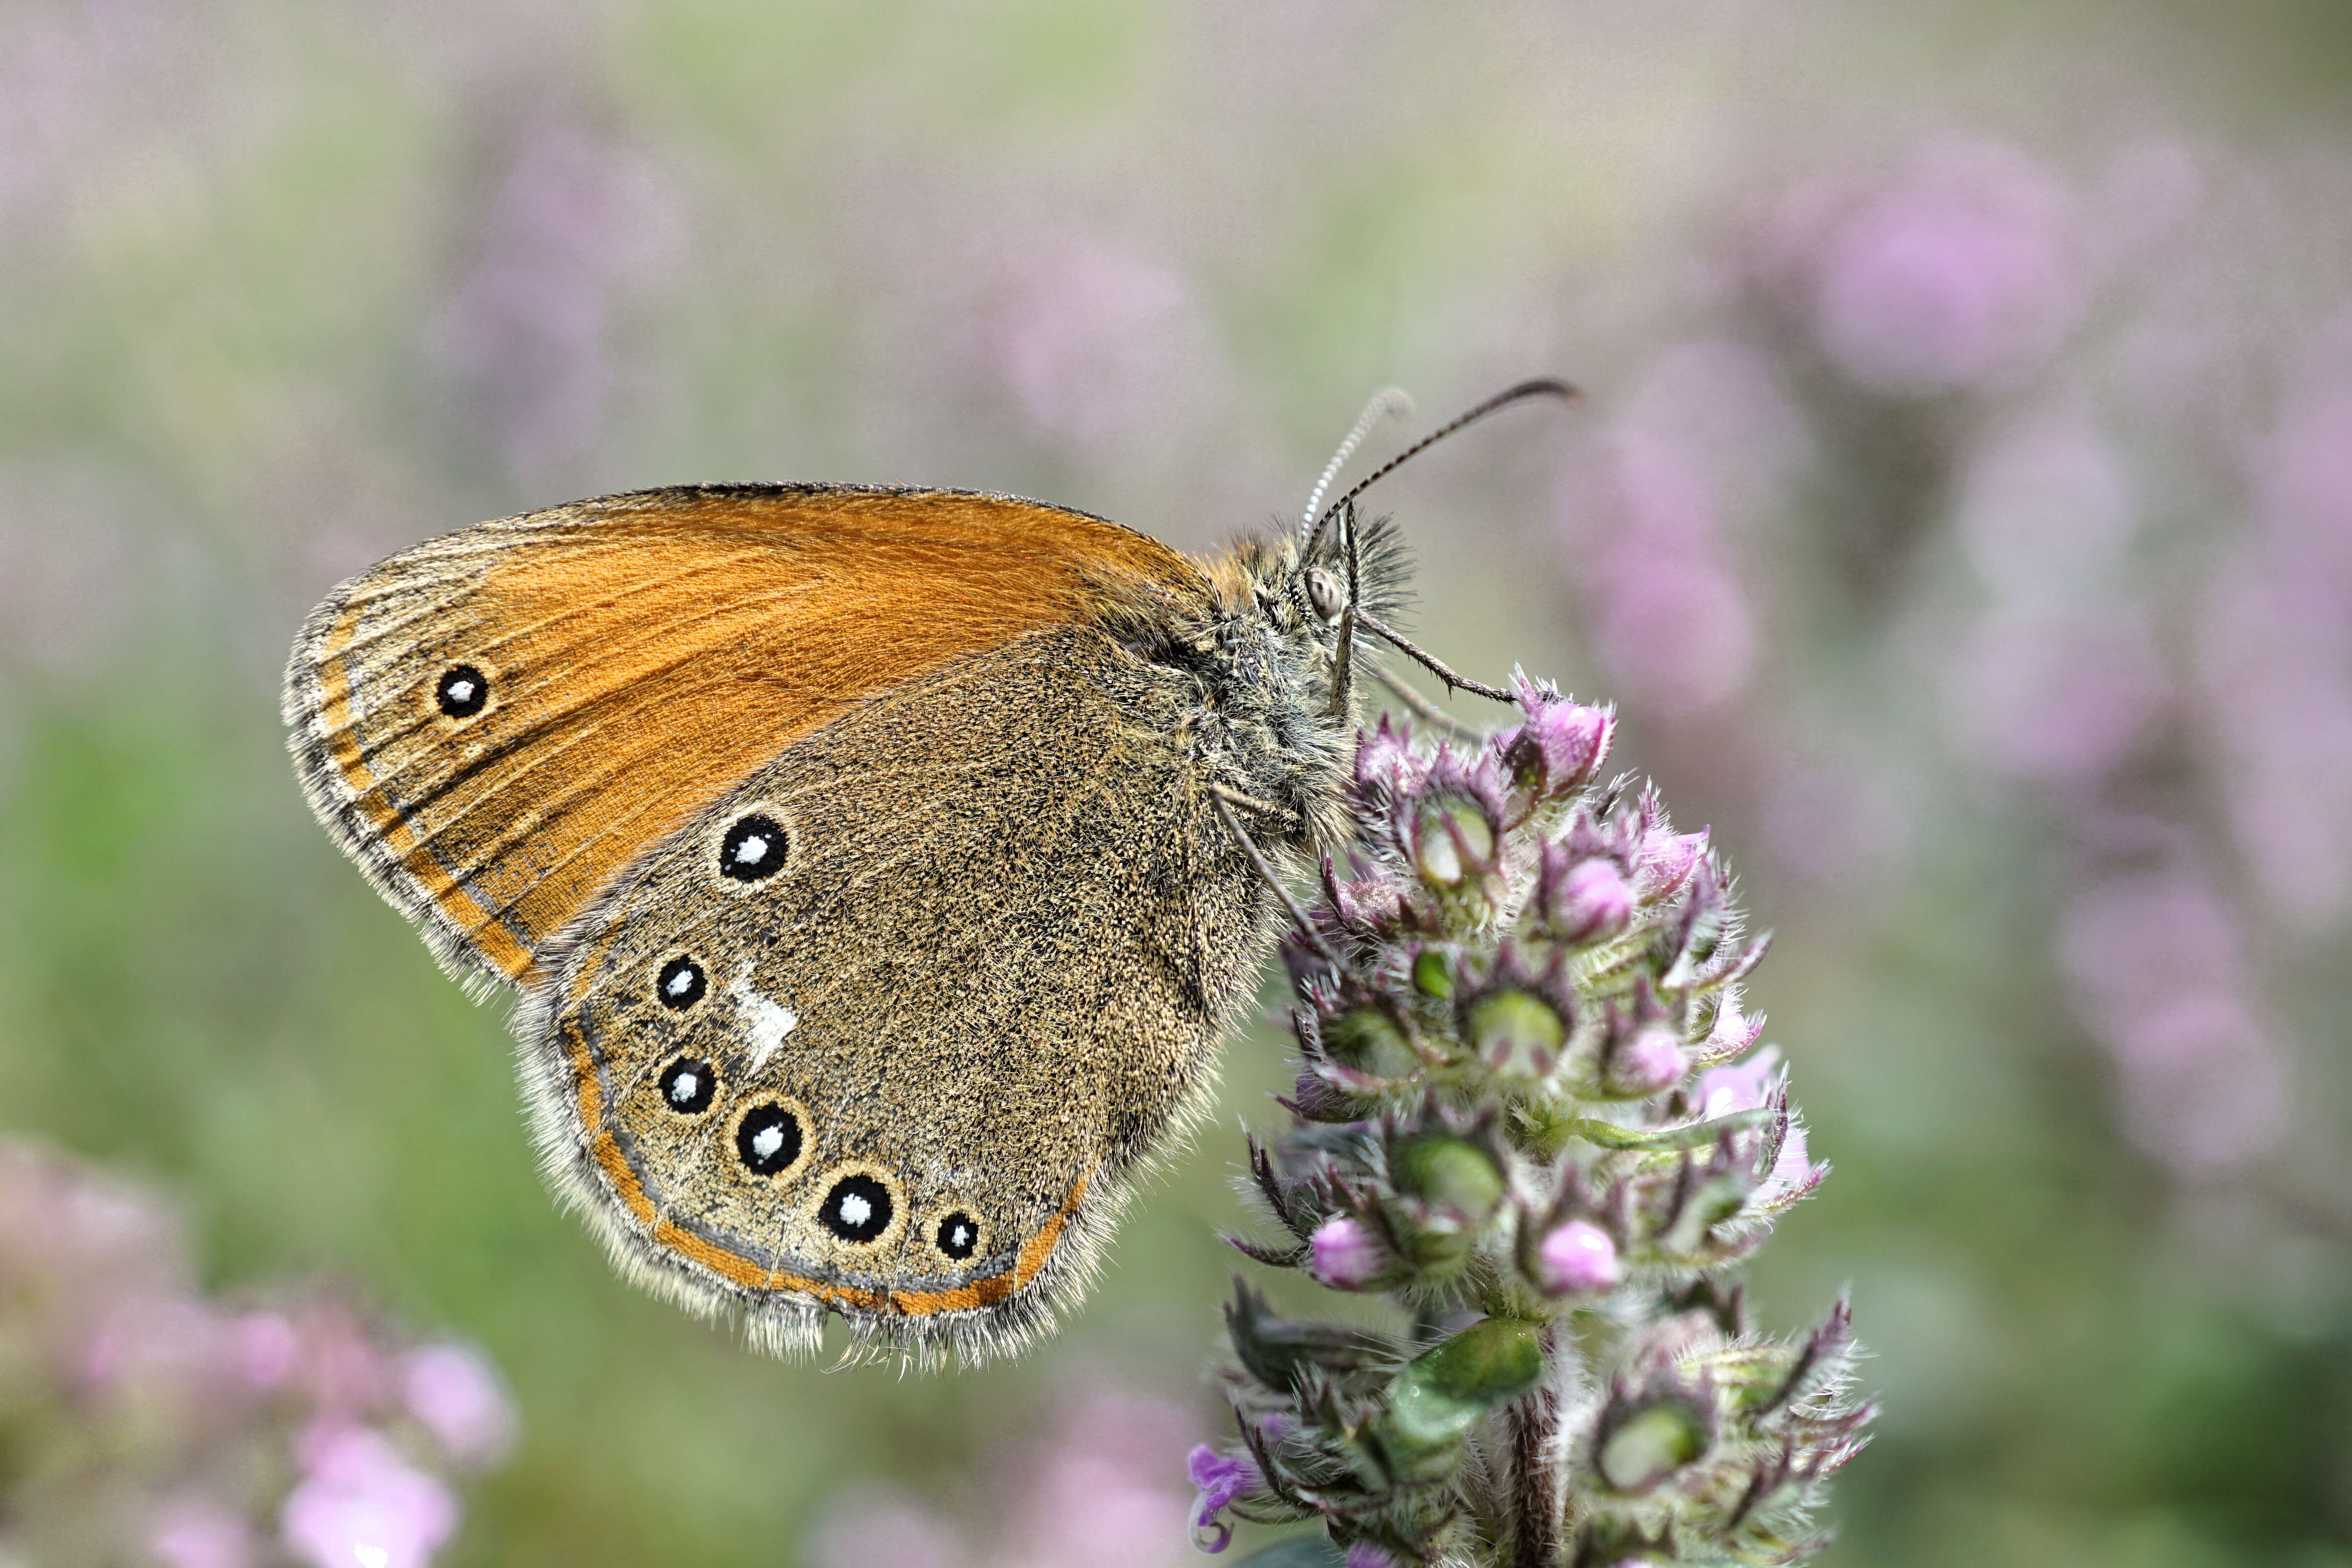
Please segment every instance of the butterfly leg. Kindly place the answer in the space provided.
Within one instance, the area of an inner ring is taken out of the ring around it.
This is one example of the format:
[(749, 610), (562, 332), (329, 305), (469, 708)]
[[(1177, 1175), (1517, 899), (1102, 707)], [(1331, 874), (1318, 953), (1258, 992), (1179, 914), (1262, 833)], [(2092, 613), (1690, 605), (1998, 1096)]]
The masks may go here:
[(1342, 962), (1314, 927), (1302, 907), (1277, 876), (1227, 804), (1228, 790), (1211, 785), (1212, 801), (1224, 825), (1259, 876), (1279, 899), (1306, 942), (1318, 955), (1337, 968)]
[(1385, 688), (1419, 718), (1459, 739), (1476, 740), (1484, 738), (1479, 731), (1445, 712), (1428, 699), (1376, 663), (1367, 663), (1366, 669)]

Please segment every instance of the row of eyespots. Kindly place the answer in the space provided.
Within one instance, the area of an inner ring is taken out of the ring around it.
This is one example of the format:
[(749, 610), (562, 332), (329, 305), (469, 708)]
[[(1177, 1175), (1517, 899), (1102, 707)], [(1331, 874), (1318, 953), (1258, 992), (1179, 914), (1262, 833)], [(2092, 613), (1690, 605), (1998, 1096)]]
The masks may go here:
[[(755, 1175), (780, 1179), (797, 1169), (807, 1143), (799, 1116), (791, 1109), (772, 1100), (752, 1104), (737, 1121), (733, 1141), (740, 1162)], [(888, 1184), (870, 1173), (854, 1171), (836, 1179), (818, 1210), (819, 1222), (842, 1241), (858, 1244), (871, 1243), (890, 1229), (897, 1205)], [(708, 1110), (715, 1100), (719, 1073), (709, 1062), (683, 1056), (672, 1061), (661, 1074), (657, 1084), (664, 1104), (676, 1114), (694, 1117)], [(977, 1220), (958, 1209), (941, 1217), (932, 1240), (940, 1252), (952, 1261), (965, 1261), (977, 1251), (981, 1234)]]

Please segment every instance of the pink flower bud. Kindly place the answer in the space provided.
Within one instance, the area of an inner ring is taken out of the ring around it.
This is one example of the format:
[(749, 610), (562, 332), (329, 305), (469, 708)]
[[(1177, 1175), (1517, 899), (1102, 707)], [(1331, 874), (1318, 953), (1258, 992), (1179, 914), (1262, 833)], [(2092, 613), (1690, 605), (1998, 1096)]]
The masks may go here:
[(1359, 789), (1393, 800), (1407, 797), (1418, 791), (1431, 768), (1431, 759), (1412, 747), (1409, 731), (1393, 726), (1384, 715), (1375, 729), (1360, 740), (1354, 772)]
[(1637, 850), (1637, 880), (1642, 897), (1651, 900), (1664, 899), (1677, 890), (1690, 878), (1706, 848), (1708, 834), (1680, 835), (1654, 830), (1644, 835)]
[(1770, 1102), (1780, 1069), (1778, 1049), (1768, 1047), (1740, 1065), (1717, 1067), (1702, 1074), (1692, 1092), (1703, 1118), (1711, 1119), (1763, 1107)]
[(1613, 1288), (1622, 1276), (1617, 1249), (1610, 1237), (1596, 1225), (1581, 1219), (1566, 1221), (1545, 1237), (1537, 1249), (1531, 1273), (1538, 1287), (1553, 1296), (1594, 1294)]
[(1522, 680), (1519, 699), (1529, 715), (1525, 724), (1495, 737), (1491, 744), (1516, 783), (1539, 798), (1556, 798), (1581, 787), (1591, 779), (1609, 749), (1615, 720), (1606, 710), (1580, 706)]
[(1607, 1066), (1608, 1085), (1618, 1092), (1632, 1095), (1651, 1095), (1672, 1086), (1682, 1078), (1688, 1066), (1679, 1041), (1670, 1030), (1655, 1026), (1642, 1029), (1619, 1048)]
[(1619, 867), (1606, 858), (1590, 858), (1573, 865), (1553, 891), (1551, 919), (1566, 940), (1581, 942), (1604, 939), (1621, 932), (1630, 921), (1633, 911), (1633, 894)]
[(1315, 1231), (1310, 1240), (1311, 1255), (1310, 1272), (1320, 1282), (1336, 1289), (1353, 1290), (1366, 1288), (1381, 1274), (1385, 1261), (1383, 1250), (1370, 1227), (1355, 1217), (1341, 1215), (1327, 1221)]

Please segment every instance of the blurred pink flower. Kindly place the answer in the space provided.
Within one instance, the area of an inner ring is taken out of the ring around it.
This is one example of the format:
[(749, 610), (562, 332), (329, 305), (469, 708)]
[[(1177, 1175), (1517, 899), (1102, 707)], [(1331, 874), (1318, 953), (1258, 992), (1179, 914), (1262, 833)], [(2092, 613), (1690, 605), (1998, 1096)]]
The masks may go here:
[(1784, 484), (1812, 450), (1803, 417), (1783, 389), (1779, 367), (1769, 356), (1745, 342), (1725, 337), (1701, 337), (1668, 345), (1647, 365), (1614, 427), (1621, 433), (1693, 458), (1721, 518), (1737, 532), (1738, 521), (1780, 501)]
[(2095, 194), (2095, 211), (2087, 236), (2110, 258), (2147, 253), (2173, 236), (2193, 217), (2205, 200), (2208, 176), (2199, 151), (2175, 139), (2149, 138), (2126, 146), (2106, 165)]
[(241, 1514), (215, 1500), (198, 1494), (182, 1493), (165, 1500), (153, 1516), (147, 1540), (149, 1550), (163, 1568), (247, 1568), (257, 1561), (257, 1546), (249, 1525)]
[[(2256, 506), (2268, 554), (2329, 597), (2339, 619), (2352, 616), (2352, 366), (2323, 363), (2293, 394), (2275, 427), (2258, 444), (2252, 455)], [(2352, 345), (2336, 340), (2352, 338), (2352, 319), (2326, 336), (2327, 358), (2352, 360)]]
[(1814, 742), (1792, 723), (1788, 733), (1767, 742), (1767, 760), (1754, 770), (1760, 826), (1766, 843), (1783, 868), (1820, 884), (1840, 886), (1849, 896), (1861, 889), (1863, 873), (1895, 863), (1917, 831), (1916, 808), (1922, 791), (1903, 767), (1905, 758), (1885, 746), (1849, 737), (1832, 742)]
[(268, 1392), (280, 1387), (292, 1376), (299, 1363), (302, 1349), (299, 1336), (292, 1322), (281, 1312), (263, 1310), (245, 1313), (231, 1327), (233, 1353), (246, 1384), (255, 1393)]
[(1969, 456), (1962, 475), (1955, 526), (1972, 563), (2002, 605), (2028, 612), (2095, 602), (2113, 590), (2123, 552), (2138, 520), (2129, 480), (2116, 453), (2078, 407), (2036, 410), (2008, 424)]
[(2222, 801), (2241, 854), (2263, 894), (2284, 919), (2316, 934), (2338, 929), (2352, 903), (2352, 661), (2344, 644), (2352, 632), (2321, 584), (2252, 552), (2221, 572), (2208, 592), (2198, 646), (2202, 706), (2215, 739)]
[[(487, 1458), (492, 1415), (504, 1410), (487, 1367), (458, 1368), (446, 1355), (408, 1356), (408, 1345), (372, 1325), (352, 1300), (320, 1289), (294, 1297), (289, 1306), (236, 1309), (201, 1292), (187, 1265), (170, 1210), (139, 1192), (60, 1155), (0, 1143), (0, 1416), (34, 1451), (79, 1456), (69, 1465), (39, 1465), (0, 1478), (6, 1546), (30, 1561), (120, 1561), (134, 1544), (166, 1568), (239, 1568), (284, 1554), (267, 1549), (265, 1521), (279, 1515), (288, 1542), (314, 1565), (422, 1563), (452, 1530), (457, 1507), (448, 1488), (362, 1423), (399, 1419), (393, 1364), (417, 1373), (415, 1415), (471, 1458)], [(484, 1410), (479, 1386), (487, 1378), (496, 1410)], [(195, 1477), (224, 1483), (215, 1491), (190, 1484)]]
[(1176, 1560), (1182, 1548), (1188, 1500), (1175, 1479), (1181, 1453), (1197, 1430), (1196, 1419), (1182, 1405), (1104, 1384), (1080, 1389), (1066, 1404), (1032, 1466), (1007, 1552), (997, 1559), (1008, 1568), (1089, 1568), (1104, 1563), (1148, 1564)]
[(314, 1568), (422, 1568), (456, 1529), (457, 1510), (454, 1495), (439, 1480), (410, 1466), (383, 1436), (367, 1427), (324, 1422), (304, 1435), (300, 1453), (307, 1472), (283, 1505), (282, 1528), (287, 1544)]
[(402, 1390), (406, 1407), (429, 1432), (452, 1460), (469, 1467), (490, 1463), (502, 1456), (514, 1436), (515, 1412), (495, 1367), (481, 1354), (465, 1346), (445, 1342), (422, 1346), (407, 1354), (402, 1369)]
[(307, 1393), (321, 1411), (355, 1411), (383, 1397), (391, 1384), (391, 1372), (382, 1347), (356, 1311), (345, 1301), (326, 1298), (309, 1304), (300, 1320), (300, 1332), (306, 1348), (301, 1368)]
[(2320, 368), (2294, 391), (2277, 426), (2252, 452), (2257, 529), (2206, 592), (2197, 651), (2204, 707), (2216, 739), (2226, 804), (2241, 851), (2264, 892), (2289, 921), (2320, 933), (2337, 928), (2352, 903), (2352, 373), (2332, 360), (2347, 357), (2340, 331), (2323, 337)]
[(1088, 1382), (1067, 1391), (1045, 1433), (1005, 1456), (1001, 1481), (987, 1493), (994, 1506), (953, 1521), (895, 1491), (855, 1491), (827, 1511), (806, 1542), (804, 1557), (816, 1568), (1087, 1568), (1113, 1563), (1131, 1568), (1176, 1563), (1191, 1554), (1185, 1546), (1188, 1494), (1179, 1483), (1185, 1447), (1198, 1433), (1192, 1413), (1181, 1405), (1102, 1382)]
[(1700, 1074), (1690, 1093), (1701, 1119), (1713, 1119), (1764, 1106), (1769, 1101), (1784, 1072), (1778, 1047), (1765, 1047), (1741, 1063), (1713, 1068)]
[(601, 429), (614, 376), (606, 342), (625, 287), (643, 284), (677, 248), (682, 217), (661, 174), (643, 153), (548, 119), (527, 126), (488, 217), (479, 258), (455, 293), (438, 325), (434, 344), (446, 368), (473, 385), (509, 465), (518, 475), (531, 477), (584, 454)]
[[(234, 97), (206, 90), (219, 74), (219, 57), (202, 7), (174, 6), (158, 0), (14, 6), (0, 14), (0, 236), (71, 235), (77, 226), (58, 218), (58, 210), (121, 196), (124, 187), (155, 176), (164, 147), (184, 158), (216, 141)], [(172, 174), (186, 178), (180, 163)]]
[(1682, 721), (1714, 710), (1748, 688), (1759, 658), (1757, 615), (1729, 541), (1749, 519), (1775, 506), (1808, 442), (1801, 422), (1761, 353), (1730, 340), (1701, 339), (1667, 348), (1651, 365), (1602, 440), (1597, 463), (1584, 458), (1564, 473), (1559, 516), (1574, 577), (1588, 599), (1595, 650), (1609, 668), (1612, 682), (1654, 720)]
[(806, 1556), (811, 1568), (961, 1568), (973, 1560), (960, 1545), (947, 1523), (916, 1502), (892, 1492), (856, 1492), (828, 1511), (812, 1536)]
[(2055, 784), (2093, 781), (2123, 761), (2161, 715), (2171, 694), (2170, 681), (2146, 626), (2127, 612), (2095, 616), (1993, 616), (1978, 627), (1951, 667), (1952, 716), (1959, 755), (1969, 765), (1994, 777)]
[(2187, 1173), (2206, 1173), (2239, 1164), (2267, 1149), (2282, 1131), (2286, 1109), (2284, 1053), (2252, 1015), (2241, 922), (2200, 874), (2178, 865), (2095, 881), (2079, 892), (2061, 921), (2058, 954), (2076, 1011), (2107, 1051), (2119, 1075), (2126, 1132), (2151, 1155)]
[(1747, 688), (1757, 658), (1757, 631), (1747, 596), (1718, 545), (1714, 504), (1706, 475), (1692, 456), (1652, 441), (1628, 437), (1614, 441), (1608, 461), (1609, 519), (1589, 554), (1580, 555), (1579, 574), (1596, 601), (1595, 640), (1615, 679), (1668, 719), (1687, 717), (1717, 708)]
[(152, 1397), (170, 1388), (191, 1390), (219, 1381), (231, 1365), (231, 1343), (217, 1314), (205, 1303), (187, 1296), (134, 1294), (107, 1302), (90, 1329), (82, 1352), (80, 1371), (83, 1383), (92, 1390)]
[(986, 329), (1001, 376), (1028, 419), (1037, 427), (1096, 452), (1150, 428), (1171, 415), (1170, 387), (1194, 384), (1214, 354), (1209, 323), (1191, 286), (1172, 266), (1127, 243), (1095, 235), (1080, 234), (1024, 247), (1023, 263)]
[(1814, 327), (1828, 357), (1854, 382), (1874, 392), (1918, 393), (1982, 385), (2032, 367), (2057, 347), (2082, 314), (2087, 285), (2074, 248), (2074, 205), (2064, 188), (2015, 149), (1986, 142), (1945, 142), (1924, 148), (1902, 174), (1842, 215), (1817, 242), (1811, 300)]

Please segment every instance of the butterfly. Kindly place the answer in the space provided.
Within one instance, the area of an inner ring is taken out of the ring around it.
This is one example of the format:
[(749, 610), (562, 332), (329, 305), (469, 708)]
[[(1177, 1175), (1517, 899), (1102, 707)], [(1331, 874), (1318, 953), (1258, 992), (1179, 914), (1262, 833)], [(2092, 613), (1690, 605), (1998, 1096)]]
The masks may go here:
[(327, 832), (462, 981), (517, 990), (520, 1075), (546, 1175), (633, 1279), (696, 1312), (737, 1317), (756, 1346), (782, 1354), (814, 1351), (829, 1313), (847, 1321), (856, 1347), (979, 1360), (1026, 1345), (1082, 1288), (1141, 1165), (1201, 1109), (1221, 1037), (1248, 999), (1284, 910), (1279, 879), (1345, 847), (1360, 644), (1379, 638), (1474, 689), (1391, 627), (1408, 567), (1386, 523), (1357, 525), (1354, 498), (1411, 455), (1506, 403), (1568, 388), (1546, 380), (1514, 386), (1422, 440), (1327, 508), (1320, 498), (1382, 406), (1378, 399), (1326, 470), (1300, 527), (1199, 562), (1101, 517), (1004, 495), (842, 485), (694, 485), (618, 494), (484, 523), (407, 549), (338, 587), (304, 622), (289, 660), (283, 705), (299, 782)]

